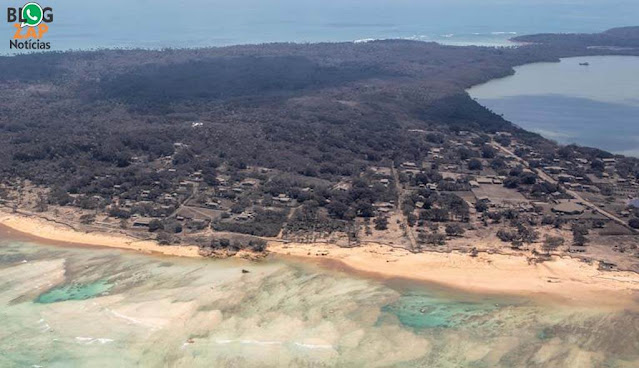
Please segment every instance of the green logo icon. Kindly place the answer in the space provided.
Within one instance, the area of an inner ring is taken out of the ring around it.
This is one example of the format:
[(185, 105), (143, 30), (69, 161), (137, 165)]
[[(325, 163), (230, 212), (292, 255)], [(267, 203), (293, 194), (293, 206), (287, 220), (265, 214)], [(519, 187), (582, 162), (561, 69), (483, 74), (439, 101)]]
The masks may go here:
[(42, 22), (43, 18), (43, 10), (39, 4), (32, 2), (26, 4), (22, 9), (22, 18), (24, 21), (21, 25), (22, 27), (27, 26), (34, 27), (38, 25)]

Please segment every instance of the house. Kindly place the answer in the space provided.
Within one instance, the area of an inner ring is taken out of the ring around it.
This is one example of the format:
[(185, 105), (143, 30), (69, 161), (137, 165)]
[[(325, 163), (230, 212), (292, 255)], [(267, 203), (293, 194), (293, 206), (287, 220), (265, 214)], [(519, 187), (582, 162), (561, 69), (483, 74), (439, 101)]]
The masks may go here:
[(242, 213), (237, 215), (236, 218), (236, 220), (241, 221), (247, 221), (252, 219), (256, 216), (252, 213), (248, 212), (242, 212)]
[(565, 169), (565, 168), (558, 166), (547, 166), (542, 169), (545, 169), (543, 170), (552, 174), (558, 174), (566, 170)]
[(151, 218), (144, 217), (140, 217), (133, 220), (133, 222), (132, 226), (138, 228), (148, 228), (150, 224), (153, 219)]
[(403, 167), (409, 169), (416, 169), (418, 168), (416, 163), (412, 162), (404, 162), (400, 165)]
[(280, 194), (276, 197), (271, 198), (275, 201), (278, 201), (282, 203), (288, 203), (292, 200), (285, 194)]
[(582, 185), (577, 183), (565, 183), (566, 188), (573, 190), (579, 191), (583, 189)]
[(576, 180), (574, 176), (573, 175), (565, 174), (561, 174), (557, 176), (557, 179), (561, 182), (572, 182)]
[(342, 191), (346, 191), (350, 190), (351, 186), (351, 184), (347, 182), (339, 182), (341, 183), (337, 183), (333, 188), (333, 189)]
[(583, 185), (582, 187), (584, 191), (585, 191), (593, 193), (599, 193), (601, 192), (600, 188), (599, 188), (596, 186), (587, 185)]
[(218, 209), (220, 208), (220, 204), (218, 202), (212, 201), (207, 201), (205, 204), (206, 207), (212, 209)]
[(552, 211), (559, 214), (568, 215), (577, 215), (585, 213), (585, 208), (581, 205), (574, 202), (566, 201), (560, 203), (552, 208)]
[(242, 181), (240, 185), (244, 187), (255, 187), (259, 182), (258, 180), (250, 178), (248, 178), (243, 181)]
[(587, 159), (583, 158), (576, 158), (578, 159), (574, 159), (578, 162), (585, 165), (589, 163), (589, 161)]

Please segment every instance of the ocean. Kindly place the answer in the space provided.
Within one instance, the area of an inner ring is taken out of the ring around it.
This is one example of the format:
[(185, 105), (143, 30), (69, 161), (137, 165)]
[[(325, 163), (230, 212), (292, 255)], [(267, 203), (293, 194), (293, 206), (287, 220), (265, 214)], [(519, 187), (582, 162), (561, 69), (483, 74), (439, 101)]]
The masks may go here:
[(404, 281), (381, 281), (295, 262), (272, 259), (257, 263), (240, 260), (186, 259), (138, 254), (114, 249), (65, 247), (34, 243), (28, 240), (3, 238), (0, 243), (0, 367), (282, 367), (514, 367), (537, 366), (592, 367), (629, 367), (639, 365), (638, 333), (639, 317), (637, 306), (614, 310), (602, 309), (592, 306), (564, 306), (527, 298), (472, 294)]
[(639, 157), (639, 57), (623, 56), (598, 56), (592, 57), (565, 58), (558, 63), (536, 63), (515, 68), (516, 73), (512, 76), (492, 81), (469, 89), (468, 93), (480, 103), (512, 122), (527, 130), (535, 132), (563, 144), (575, 143), (584, 146), (595, 147), (615, 153)]
[[(109, 48), (186, 48), (274, 42), (328, 42), (399, 38), (433, 41), (456, 45), (509, 45), (508, 39), (517, 35), (544, 32), (599, 32), (613, 27), (636, 24), (639, 11), (639, 2), (632, 0), (508, 0), (278, 0), (198, 0), (180, 1), (158, 0), (121, 0), (99, 1), (70, 0), (58, 1), (41, 2), (41, 6), (53, 7), (54, 20), (43, 40), (50, 41), (54, 50)], [(15, 30), (13, 24), (4, 22), (7, 38), (12, 37)], [(20, 6), (25, 3), (12, 0), (9, 5)], [(0, 51), (9, 52), (8, 43)]]

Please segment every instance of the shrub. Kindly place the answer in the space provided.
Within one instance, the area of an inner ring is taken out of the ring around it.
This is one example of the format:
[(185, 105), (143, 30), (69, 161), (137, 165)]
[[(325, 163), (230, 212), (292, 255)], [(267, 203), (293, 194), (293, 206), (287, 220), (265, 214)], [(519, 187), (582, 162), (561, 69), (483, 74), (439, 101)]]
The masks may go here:
[(445, 231), (448, 236), (460, 236), (464, 234), (465, 230), (461, 225), (457, 224), (449, 224), (445, 226)]

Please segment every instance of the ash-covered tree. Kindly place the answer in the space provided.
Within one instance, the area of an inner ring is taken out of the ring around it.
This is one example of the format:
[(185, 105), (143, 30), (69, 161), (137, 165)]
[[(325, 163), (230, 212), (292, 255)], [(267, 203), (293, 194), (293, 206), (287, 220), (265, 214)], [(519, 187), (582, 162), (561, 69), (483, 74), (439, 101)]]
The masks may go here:
[(375, 229), (380, 231), (387, 230), (388, 228), (388, 219), (384, 216), (377, 216), (374, 221), (375, 225)]
[(553, 251), (557, 250), (559, 247), (563, 245), (565, 241), (563, 237), (546, 235), (542, 247), (544, 251), (548, 254)]
[(446, 235), (456, 237), (461, 236), (464, 234), (465, 230), (460, 224), (454, 223), (455, 224), (450, 224), (446, 225), (445, 229)]
[(577, 246), (585, 246), (588, 241), (587, 234), (588, 236), (589, 231), (586, 225), (578, 223), (574, 223), (572, 227), (573, 240), (573, 244)]
[(468, 163), (468, 169), (470, 170), (477, 171), (482, 170), (483, 166), (480, 160), (478, 159), (471, 159)]

